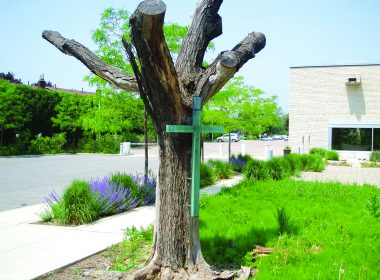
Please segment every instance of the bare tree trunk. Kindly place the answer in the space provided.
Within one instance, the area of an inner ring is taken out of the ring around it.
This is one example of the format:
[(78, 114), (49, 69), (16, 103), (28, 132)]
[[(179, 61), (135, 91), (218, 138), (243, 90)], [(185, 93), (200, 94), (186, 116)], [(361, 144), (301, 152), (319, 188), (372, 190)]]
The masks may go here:
[(134, 277), (137, 279), (152, 279), (157, 276), (160, 279), (171, 279), (176, 275), (181, 275), (181, 279), (186, 279), (187, 274), (184, 268), (187, 262), (187, 255), (190, 237), (189, 234), (189, 191), (188, 174), (191, 150), (191, 138), (187, 135), (171, 135), (159, 132), (158, 134), (160, 167), (158, 177), (158, 181), (156, 205), (155, 240), (155, 252), (153, 257), (149, 264)]

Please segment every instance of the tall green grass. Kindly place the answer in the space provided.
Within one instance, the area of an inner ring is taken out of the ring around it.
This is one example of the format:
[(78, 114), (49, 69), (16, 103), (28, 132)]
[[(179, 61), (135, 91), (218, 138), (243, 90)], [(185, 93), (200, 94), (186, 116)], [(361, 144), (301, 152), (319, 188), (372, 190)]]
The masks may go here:
[(370, 158), (371, 161), (376, 162), (380, 162), (380, 150), (374, 150), (376, 151), (372, 151)]
[[(274, 181), (257, 181), (247, 180), (233, 188), (225, 189), (217, 196), (206, 196), (201, 199), (200, 220), (200, 234), (203, 254), (208, 262), (217, 266), (228, 266), (254, 265), (259, 269), (255, 279), (340, 279), (380, 279), (380, 219), (377, 215), (378, 211), (377, 200), (380, 195), (380, 189), (369, 186), (345, 185), (338, 183), (319, 183), (288, 180)], [(252, 260), (252, 250), (255, 245), (274, 247), (276, 252), (256, 260)]]
[(84, 181), (75, 180), (64, 192), (61, 200), (57, 203), (52, 205), (52, 213), (55, 220), (60, 224), (67, 224), (78, 225), (82, 224), (89, 223), (99, 218), (101, 210), (100, 205), (95, 195), (91, 191), (88, 183)]
[(339, 155), (335, 150), (331, 150), (320, 148), (315, 147), (310, 150), (310, 154), (315, 154), (319, 155), (327, 160), (339, 160)]
[(248, 162), (244, 169), (245, 178), (253, 180), (264, 180), (268, 179), (279, 180), (289, 178), (292, 176), (299, 176), (301, 171), (309, 171), (320, 172), (324, 170), (325, 166), (324, 161), (320, 155), (316, 154), (305, 154), (301, 155), (297, 154), (290, 154), (284, 157), (275, 157), (268, 161), (262, 161), (253, 159)]

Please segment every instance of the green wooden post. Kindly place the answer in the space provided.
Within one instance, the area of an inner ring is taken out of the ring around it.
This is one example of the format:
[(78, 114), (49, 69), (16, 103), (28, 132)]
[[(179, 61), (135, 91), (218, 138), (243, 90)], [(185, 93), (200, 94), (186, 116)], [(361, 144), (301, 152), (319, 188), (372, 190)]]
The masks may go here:
[(213, 133), (223, 133), (223, 127), (217, 126), (201, 126), (201, 119), (200, 115), (201, 107), (201, 98), (198, 96), (194, 96), (193, 99), (192, 125), (166, 125), (166, 132), (171, 133), (192, 133), (192, 164), (191, 197), (191, 216), (195, 217), (199, 216), (199, 200), (200, 178), (200, 137), (202, 132)]

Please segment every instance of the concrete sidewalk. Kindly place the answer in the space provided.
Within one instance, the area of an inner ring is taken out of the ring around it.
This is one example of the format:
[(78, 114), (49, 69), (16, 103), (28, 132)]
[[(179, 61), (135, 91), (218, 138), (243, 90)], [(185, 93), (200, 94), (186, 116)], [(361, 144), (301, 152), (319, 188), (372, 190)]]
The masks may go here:
[(32, 279), (46, 273), (70, 264), (94, 254), (122, 241), (123, 239), (123, 232), (126, 228), (134, 226), (137, 228), (145, 227), (154, 222), (154, 207), (142, 207), (129, 211), (125, 213), (102, 219), (92, 224), (75, 227), (64, 227), (36, 224), (34, 223), (41, 220), (38, 215), (41, 211), (44, 205), (40, 204), (23, 208), (0, 212), (0, 280), (19, 280)]
[(350, 184), (357, 184), (359, 185), (368, 184), (380, 187), (380, 168), (369, 168), (353, 167), (339, 166), (327, 165), (323, 172), (303, 172), (300, 179), (307, 181), (326, 182), (338, 182)]
[[(147, 207), (142, 207), (117, 215), (102, 219), (92, 224), (75, 227), (67, 227), (37, 224), (40, 219), (38, 214), (43, 210), (44, 204), (39, 204), (32, 206), (0, 212), (0, 280), (21, 280), (32, 279), (62, 267), (69, 265), (105, 249), (123, 240), (123, 231), (127, 228), (134, 226), (138, 228), (145, 227), (154, 222), (155, 211), (153, 206)], [(217, 185), (208, 187), (201, 190), (201, 194), (215, 194), (225, 187), (231, 187), (243, 179), (241, 175), (231, 179), (220, 181)]]

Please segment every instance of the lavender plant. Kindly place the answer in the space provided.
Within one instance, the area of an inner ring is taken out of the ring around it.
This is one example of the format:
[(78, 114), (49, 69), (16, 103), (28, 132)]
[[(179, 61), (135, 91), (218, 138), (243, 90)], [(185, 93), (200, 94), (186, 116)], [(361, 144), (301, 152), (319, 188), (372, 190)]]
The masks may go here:
[(81, 224), (91, 222), (101, 216), (105, 216), (119, 213), (143, 205), (154, 205), (155, 199), (156, 179), (154, 175), (146, 176), (142, 174), (138, 174), (131, 176), (124, 173), (111, 174), (100, 179), (94, 179), (89, 182), (79, 181), (75, 181), (66, 189), (61, 197), (54, 191), (49, 194), (45, 199), (45, 204), (46, 208), (39, 216), (46, 222), (54, 221), (60, 224)]
[(139, 204), (139, 200), (135, 197), (133, 197), (130, 188), (124, 188), (119, 186), (115, 184), (110, 181), (110, 176), (106, 176), (101, 179), (92, 180), (90, 183), (90, 188), (93, 193), (97, 196), (98, 201), (101, 206), (101, 215), (110, 215), (122, 212), (134, 208)]
[(139, 194), (141, 205), (151, 205), (155, 203), (156, 193), (155, 194), (156, 186), (156, 179), (154, 175), (152, 173), (150, 176), (146, 176), (143, 174), (137, 174), (131, 176), (132, 180), (136, 183), (139, 193)]
[(248, 161), (252, 160), (252, 157), (248, 155), (245, 155), (240, 154), (236, 155), (232, 155), (232, 156), (230, 160), (230, 164), (231, 164), (234, 171), (237, 172), (243, 172), (244, 168), (246, 165)]

